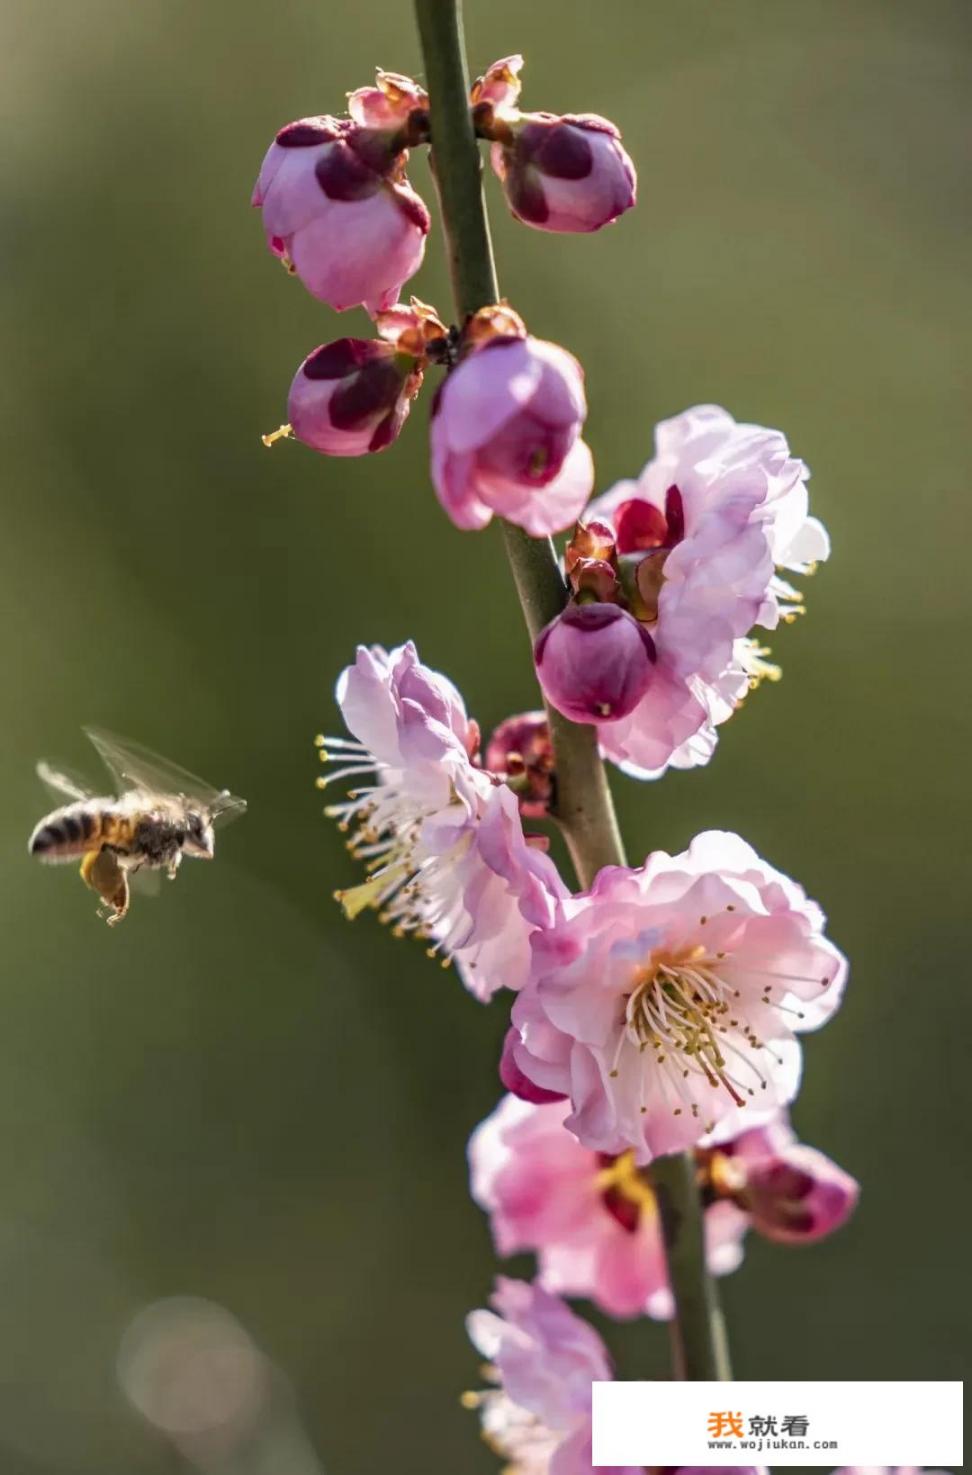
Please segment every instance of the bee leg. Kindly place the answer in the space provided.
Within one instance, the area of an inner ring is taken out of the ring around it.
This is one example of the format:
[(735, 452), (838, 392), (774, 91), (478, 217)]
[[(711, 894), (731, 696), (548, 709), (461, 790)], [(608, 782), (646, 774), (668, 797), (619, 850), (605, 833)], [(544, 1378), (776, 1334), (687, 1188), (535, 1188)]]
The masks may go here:
[(167, 876), (170, 881), (175, 880), (182, 858), (181, 853), (177, 853), (167, 865)]
[(107, 921), (109, 925), (114, 925), (124, 917), (128, 910), (130, 893), (126, 873), (119, 863), (116, 852), (107, 846), (98, 851), (88, 853), (82, 861), (80, 873), (85, 883), (99, 895), (108, 910)]
[(113, 926), (120, 922), (127, 913), (129, 908), (130, 893), (127, 879), (123, 871), (121, 874), (120, 887), (110, 899), (110, 904), (113, 909), (106, 919), (108, 925)]
[(103, 852), (96, 850), (86, 852), (82, 859), (79, 871), (81, 878), (88, 887), (99, 892), (100, 888), (93, 878), (93, 874)]

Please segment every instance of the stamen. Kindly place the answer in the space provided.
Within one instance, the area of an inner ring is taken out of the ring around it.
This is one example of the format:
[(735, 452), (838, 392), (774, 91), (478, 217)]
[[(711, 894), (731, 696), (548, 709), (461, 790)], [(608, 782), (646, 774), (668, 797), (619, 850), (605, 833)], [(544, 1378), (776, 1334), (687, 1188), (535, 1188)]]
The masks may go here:
[[(318, 787), (323, 788), (348, 777), (376, 771), (377, 764), (349, 764), (333, 773), (320, 777), (316, 781)], [(329, 761), (326, 757), (322, 757), (322, 761)]]
[(768, 977), (788, 982), (799, 982), (811, 984), (828, 983), (829, 979), (819, 979), (818, 977), (753, 968), (747, 964), (738, 966), (744, 967), (746, 973), (750, 975)]
[[(755, 690), (764, 679), (775, 683), (782, 678), (782, 669), (777, 665), (764, 659), (770, 654), (769, 648), (762, 646), (747, 637), (736, 642), (736, 654), (743, 671), (748, 678), (749, 690)], [(786, 615), (783, 619), (789, 619), (793, 615)]]
[(280, 426), (276, 431), (261, 436), (262, 443), (269, 448), (273, 446), (277, 441), (289, 438), (293, 436), (293, 430), (289, 423)]
[[(737, 1002), (743, 995), (719, 969), (727, 964), (725, 951), (711, 957), (700, 944), (673, 952), (655, 951), (636, 976), (632, 992), (627, 996), (610, 1074), (618, 1077), (626, 1044), (636, 1048), (640, 1057), (650, 1048), (663, 1096), (675, 1093), (674, 1115), (680, 1115), (686, 1105), (697, 1118), (700, 1106), (692, 1098), (691, 1080), (724, 1090), (738, 1107), (769, 1084), (751, 1052), (766, 1050), (772, 1059), (777, 1058), (741, 1013)], [(764, 984), (760, 1004), (797, 1019), (804, 1017), (800, 1011), (770, 998), (771, 984)], [(644, 1113), (648, 1072), (653, 1067), (646, 1062), (640, 1068), (639, 1109)], [(788, 980), (794, 976), (747, 968), (745, 972)]]
[(314, 746), (318, 748), (345, 749), (354, 751), (362, 755), (371, 756), (363, 744), (354, 739), (345, 739), (337, 737), (326, 737), (321, 734), (314, 736)]

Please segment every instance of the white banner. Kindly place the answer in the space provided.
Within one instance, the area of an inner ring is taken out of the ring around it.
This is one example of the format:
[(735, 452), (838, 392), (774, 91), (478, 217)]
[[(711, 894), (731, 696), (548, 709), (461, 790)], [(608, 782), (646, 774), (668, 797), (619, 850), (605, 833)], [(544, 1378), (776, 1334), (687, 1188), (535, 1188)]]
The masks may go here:
[(963, 1385), (959, 1382), (612, 1382), (593, 1384), (593, 1466), (802, 1466), (806, 1467), (887, 1466), (962, 1467), (963, 1457)]

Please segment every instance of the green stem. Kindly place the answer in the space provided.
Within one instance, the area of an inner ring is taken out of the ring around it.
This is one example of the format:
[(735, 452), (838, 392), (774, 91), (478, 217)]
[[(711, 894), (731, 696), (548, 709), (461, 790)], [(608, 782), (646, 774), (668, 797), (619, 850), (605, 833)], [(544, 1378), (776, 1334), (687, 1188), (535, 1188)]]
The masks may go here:
[[(482, 163), (468, 103), (469, 86), (462, 29), (461, 0), (415, 0), (430, 108), (434, 172), (441, 205), (455, 305), (460, 319), (500, 300), (482, 188)], [(676, 1313), (673, 1328), (675, 1375), (697, 1380), (730, 1378), (724, 1332), (713, 1282), (706, 1271), (701, 1207), (691, 1153), (657, 1161), (652, 1168), (652, 1180), (658, 1195)], [(603, 865), (625, 865), (625, 857), (604, 766), (598, 752), (595, 727), (572, 723), (548, 706), (557, 780), (556, 818), (564, 832), (581, 886), (588, 887)], [(502, 523), (504, 543), (531, 640), (564, 608), (567, 592), (551, 540), (530, 538), (517, 527)]]
[(658, 1202), (670, 1279), (678, 1311), (671, 1328), (674, 1377), (689, 1380), (728, 1380), (732, 1378), (727, 1337), (715, 1282), (705, 1269), (704, 1226), (696, 1178), (695, 1158), (690, 1152), (655, 1159), (648, 1172)]

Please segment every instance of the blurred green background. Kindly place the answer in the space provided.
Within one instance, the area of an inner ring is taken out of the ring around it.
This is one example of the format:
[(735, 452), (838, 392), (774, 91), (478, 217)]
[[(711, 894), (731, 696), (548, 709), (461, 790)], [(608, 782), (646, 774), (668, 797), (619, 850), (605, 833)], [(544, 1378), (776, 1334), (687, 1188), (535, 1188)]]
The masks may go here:
[[(483, 1218), (465, 1195), (464, 1140), (498, 1097), (495, 1063), (506, 1007), (485, 1011), (408, 943), (396, 943), (369, 918), (348, 926), (330, 898), (353, 870), (314, 793), (313, 733), (337, 730), (332, 684), (358, 642), (415, 639), (425, 660), (454, 677), (484, 728), (536, 700), (527, 647), (497, 534), (456, 533), (427, 486), (426, 394), (398, 445), (380, 458), (330, 462), (296, 445), (263, 450), (298, 361), (322, 340), (367, 329), (363, 313), (338, 320), (272, 262), (247, 196), (275, 127), (299, 115), (333, 109), (379, 65), (421, 73), (410, 6), (280, 0), (5, 0), (0, 55), (4, 488), (0, 553), (4, 924), (0, 1057), (0, 1462), (4, 1475), (148, 1475), (191, 1467), (125, 1405), (114, 1370), (124, 1328), (147, 1302), (188, 1293), (228, 1308), (274, 1363), (328, 1475), (496, 1470), (457, 1394), (478, 1379), (461, 1318), (486, 1296), (495, 1266)], [(969, 1331), (968, 819), (969, 373), (959, 331), (969, 320), (969, 7), (961, 0), (682, 0), (679, 4), (471, 1), (466, 22), (472, 70), (516, 49), (526, 53), (526, 106), (601, 111), (619, 123), (640, 171), (640, 208), (595, 238), (549, 237), (516, 225), (488, 180), (501, 285), (538, 334), (564, 342), (586, 365), (599, 488), (642, 467), (657, 419), (705, 400), (784, 431), (813, 469), (813, 508), (830, 526), (836, 554), (809, 587), (810, 614), (774, 640), (785, 682), (761, 691), (728, 727), (710, 767), (651, 786), (614, 783), (630, 853), (681, 848), (700, 827), (734, 827), (821, 900), (854, 967), (846, 1007), (808, 1047), (797, 1128), (864, 1180), (859, 1215), (839, 1239), (799, 1254), (752, 1240), (744, 1268), (723, 1285), (739, 1377), (959, 1378)], [(186, 866), (177, 885), (109, 932), (74, 874), (29, 864), (23, 842), (46, 805), (31, 769), (41, 754), (86, 763), (82, 721), (126, 732), (250, 799), (212, 868)], [(623, 1373), (664, 1376), (665, 1329), (643, 1323), (611, 1334)], [(441, 242), (435, 233), (414, 290), (448, 311)], [(273, 1462), (274, 1475), (319, 1468), (307, 1452)], [(411, 178), (432, 203), (425, 158)]]

